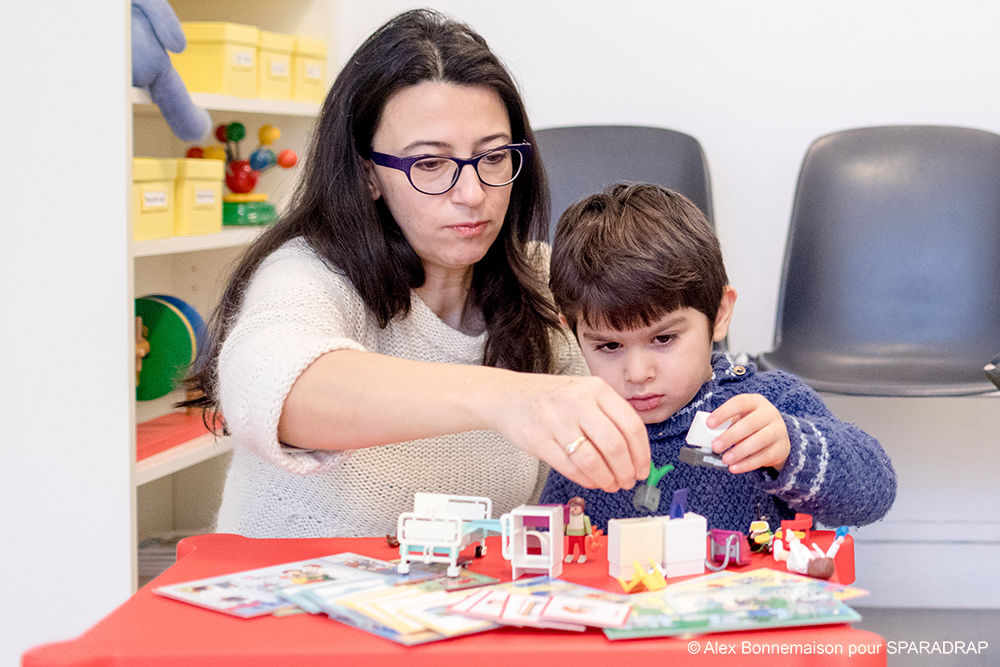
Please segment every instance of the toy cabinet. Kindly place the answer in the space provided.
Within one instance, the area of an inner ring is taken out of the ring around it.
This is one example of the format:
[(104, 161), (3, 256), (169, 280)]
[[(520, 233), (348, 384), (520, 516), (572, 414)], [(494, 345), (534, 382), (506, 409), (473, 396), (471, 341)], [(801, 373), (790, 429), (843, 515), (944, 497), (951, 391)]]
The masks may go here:
[[(188, 423), (188, 431), (177, 431), (174, 446), (144, 457), (142, 446), (133, 465), (132, 481), (134, 492), (132, 535), (136, 547), (148, 537), (173, 532), (197, 532), (211, 527), (219, 504), (231, 445)], [(183, 299), (207, 320), (218, 302), (230, 271), (244, 249), (263, 231), (263, 227), (226, 227), (219, 233), (134, 240), (129, 245), (131, 297), (162, 293)], [(290, 0), (280, 3), (258, 0), (241, 3), (203, 2), (199, 0), (170, 0), (181, 22), (226, 22), (255, 26), (274, 33), (310, 35), (333, 46), (335, 4), (330, 0)], [(255, 137), (261, 125), (275, 125), (281, 128), (281, 144), (304, 155), (320, 104), (287, 99), (261, 99), (209, 93), (191, 93), (196, 104), (209, 111), (214, 125), (239, 121), (246, 126), (247, 134)], [(131, 158), (183, 158), (189, 145), (174, 136), (144, 90), (132, 88), (126, 92), (132, 111), (126, 131), (130, 139)], [(133, 401), (132, 428), (146, 433), (157, 418), (172, 420), (173, 404), (184, 396), (179, 390), (153, 401)], [(262, 174), (257, 186), (281, 210), (288, 201), (300, 169), (274, 169)], [(138, 559), (134, 559), (133, 581), (139, 583)], [(133, 213), (132, 226), (145, 223), (138, 214)], [(130, 339), (135, 337), (135, 321), (129, 319)], [(149, 174), (130, 174), (129, 178), (148, 178)], [(332, 72), (324, 83), (324, 89), (332, 77)]]
[(561, 574), (564, 554), (564, 507), (560, 506), (519, 506), (501, 517), (504, 537), (502, 544), (504, 558), (511, 562), (512, 576), (516, 580), (523, 574), (544, 574), (555, 578)]

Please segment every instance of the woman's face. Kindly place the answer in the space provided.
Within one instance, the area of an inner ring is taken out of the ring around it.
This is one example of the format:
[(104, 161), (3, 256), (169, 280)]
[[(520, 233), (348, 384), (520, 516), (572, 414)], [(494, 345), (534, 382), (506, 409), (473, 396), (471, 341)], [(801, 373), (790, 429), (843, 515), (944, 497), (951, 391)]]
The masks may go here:
[[(445, 271), (464, 270), (481, 260), (500, 232), (507, 210), (512, 186), (492, 187), (483, 184), (470, 164), (464, 167), (455, 186), (444, 194), (427, 196), (413, 188), (404, 172), (367, 162), (372, 197), (382, 197), (407, 240), (423, 262), (425, 270), (441, 269)], [(486, 87), (458, 85), (436, 81), (427, 81), (398, 91), (387, 101), (372, 140), (372, 151), (403, 157), (427, 154), (469, 158), (486, 150), (512, 143), (511, 128), (506, 108), (495, 91)]]

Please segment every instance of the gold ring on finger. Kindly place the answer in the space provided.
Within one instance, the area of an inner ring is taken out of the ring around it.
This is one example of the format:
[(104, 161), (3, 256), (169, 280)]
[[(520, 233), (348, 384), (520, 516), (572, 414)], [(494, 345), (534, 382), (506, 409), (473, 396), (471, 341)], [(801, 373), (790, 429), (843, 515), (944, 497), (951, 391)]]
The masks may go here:
[(580, 437), (571, 442), (565, 446), (565, 450), (567, 455), (571, 455), (584, 443), (589, 439), (585, 436), (580, 436)]

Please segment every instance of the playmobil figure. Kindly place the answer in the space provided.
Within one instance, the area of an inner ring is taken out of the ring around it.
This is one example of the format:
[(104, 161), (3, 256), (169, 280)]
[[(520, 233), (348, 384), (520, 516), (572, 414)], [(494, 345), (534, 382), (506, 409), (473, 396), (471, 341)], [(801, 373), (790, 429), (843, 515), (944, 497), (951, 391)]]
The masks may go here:
[(825, 553), (814, 543), (811, 550), (803, 544), (793, 530), (783, 530), (783, 539), (774, 539), (773, 548), (773, 555), (776, 561), (785, 561), (788, 571), (823, 579), (830, 579), (835, 571), (835, 564), (834, 559), (846, 534), (846, 527), (840, 527), (837, 532), (837, 536), (829, 550)]
[(137, 87), (147, 89), (153, 102), (158, 107), (171, 130), (179, 138), (186, 141), (198, 141), (207, 136), (211, 128), (211, 119), (207, 111), (194, 105), (184, 83), (172, 64), (167, 51), (178, 53), (186, 48), (186, 38), (176, 15), (167, 0), (133, 0), (131, 4), (131, 38), (132, 84)]
[(774, 534), (771, 528), (767, 517), (761, 517), (751, 523), (748, 530), (749, 547), (752, 552), (759, 553), (770, 553), (772, 548), (772, 542)]
[(549, 207), (546, 181), (523, 102), (511, 75), (479, 34), (433, 10), (411, 10), (387, 21), (346, 60), (322, 108), (290, 209), (244, 254), (222, 296), (210, 340), (190, 382), (205, 394), (198, 407), (220, 406), (235, 448), (215, 529), (258, 537), (382, 536), (412, 504), (415, 492), (426, 490), (490, 497), (499, 514), (536, 501), (549, 466), (585, 486), (613, 491), (631, 487), (649, 471), (648, 435), (635, 411), (602, 380), (588, 376), (578, 346), (560, 324), (546, 287), (549, 248), (532, 240), (547, 236)]
[[(616, 184), (569, 207), (560, 218), (553, 246), (550, 286), (561, 315), (578, 340), (592, 374), (605, 380), (630, 404), (646, 425), (654, 462), (677, 461), (697, 411), (707, 411), (704, 426), (710, 431), (732, 419), (732, 425), (706, 442), (712, 455), (721, 457), (724, 468), (681, 465), (659, 483), (665, 493), (688, 487), (688, 508), (707, 519), (708, 527), (742, 532), (762, 511), (771, 517), (790, 518), (797, 512), (808, 512), (824, 523), (862, 525), (880, 519), (894, 502), (897, 476), (879, 442), (854, 426), (837, 420), (815, 392), (794, 376), (783, 372), (759, 372), (753, 363), (735, 364), (727, 355), (713, 352), (713, 341), (725, 341), (737, 296), (729, 285), (718, 239), (702, 212), (683, 195), (649, 184)], [(551, 473), (540, 503), (558, 503), (576, 495), (585, 498), (591, 520), (602, 528), (609, 519), (640, 515), (629, 492), (611, 494), (585, 489), (556, 472)]]
[(569, 519), (564, 532), (569, 538), (565, 563), (573, 562), (574, 554), (578, 553), (577, 562), (582, 563), (586, 562), (586, 537), (591, 534), (592, 529), (589, 517), (585, 513), (586, 502), (580, 497), (572, 497), (567, 502), (569, 513)]

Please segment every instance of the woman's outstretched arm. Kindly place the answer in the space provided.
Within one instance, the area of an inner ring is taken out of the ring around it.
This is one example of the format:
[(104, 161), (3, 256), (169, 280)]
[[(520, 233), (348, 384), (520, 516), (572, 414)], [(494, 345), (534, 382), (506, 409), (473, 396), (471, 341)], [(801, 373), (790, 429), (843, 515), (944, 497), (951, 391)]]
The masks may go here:
[[(612, 491), (631, 487), (649, 471), (649, 449), (645, 426), (633, 409), (600, 378), (521, 373), (481, 366), (419, 362), (356, 350), (342, 349), (321, 355), (307, 367), (295, 381), (284, 402), (278, 426), (278, 438), (283, 443), (307, 449), (348, 450), (388, 444), (471, 430), (490, 429), (499, 432), (516, 446), (542, 460), (567, 477), (587, 487)], [(589, 440), (570, 455), (566, 453), (565, 446), (584, 435)]]

